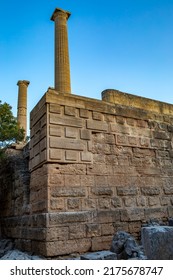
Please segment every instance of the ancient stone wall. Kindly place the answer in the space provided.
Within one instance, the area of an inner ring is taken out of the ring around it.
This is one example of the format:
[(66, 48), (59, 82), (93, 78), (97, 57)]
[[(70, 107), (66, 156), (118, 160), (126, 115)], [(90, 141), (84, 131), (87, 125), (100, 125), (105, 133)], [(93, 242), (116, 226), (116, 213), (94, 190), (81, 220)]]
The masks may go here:
[(3, 236), (14, 239), (17, 248), (50, 257), (98, 250), (109, 249), (113, 234), (119, 230), (124, 230), (139, 238), (141, 225), (153, 219), (166, 223), (168, 218), (173, 216), (173, 149), (173, 105), (133, 96), (116, 91), (103, 91), (103, 101), (67, 94), (59, 94), (54, 89), (49, 89), (32, 111), (30, 124), (31, 132), (31, 139), (29, 144), (30, 154), (29, 170), (26, 150), (13, 150), (13, 155), (8, 165), (1, 167), (0, 175), (1, 195), (1, 219)]
[[(31, 193), (31, 214), (38, 218), (41, 224), (37, 223), (37, 230), (41, 231), (44, 226), (44, 235), (39, 235), (34, 245), (35, 251), (48, 256), (63, 255), (78, 252), (92, 251), (106, 249), (110, 247), (112, 236), (119, 229), (127, 231), (138, 237), (141, 225), (153, 218), (164, 222), (173, 215), (173, 190), (172, 183), (173, 179), (172, 158), (173, 106), (168, 104), (137, 97), (115, 91), (107, 91), (102, 94), (105, 102), (73, 95), (59, 94), (50, 88), (31, 113), (31, 128), (30, 159), (31, 181), (30, 187)], [(133, 100), (132, 106), (126, 100)], [(119, 95), (116, 99), (114, 95)]]

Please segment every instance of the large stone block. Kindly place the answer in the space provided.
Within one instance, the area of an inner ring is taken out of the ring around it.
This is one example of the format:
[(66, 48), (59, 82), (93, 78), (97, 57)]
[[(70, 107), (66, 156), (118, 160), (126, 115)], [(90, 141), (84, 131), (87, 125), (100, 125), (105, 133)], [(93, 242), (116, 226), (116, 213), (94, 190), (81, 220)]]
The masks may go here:
[(173, 227), (165, 226), (153, 226), (149, 227), (143, 227), (142, 230), (141, 234), (142, 238), (142, 242), (144, 249), (146, 255), (148, 259), (155, 260), (173, 260), (173, 245), (172, 247), (173, 241)]

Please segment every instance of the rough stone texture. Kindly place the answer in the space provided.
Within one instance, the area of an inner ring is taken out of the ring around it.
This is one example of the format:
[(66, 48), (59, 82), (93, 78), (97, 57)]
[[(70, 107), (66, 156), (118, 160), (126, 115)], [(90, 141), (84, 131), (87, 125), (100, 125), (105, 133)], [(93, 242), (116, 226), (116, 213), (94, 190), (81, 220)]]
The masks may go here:
[[(121, 105), (68, 94), (61, 94), (50, 88), (32, 111), (30, 117), (31, 139), (29, 144), (30, 154), (29, 164), (30, 180), (26, 185), (24, 174), (28, 174), (28, 167), (23, 168), (23, 151), (16, 150), (20, 155), (16, 163), (12, 179), (8, 171), (4, 182), (4, 172), (0, 170), (1, 194), (1, 222), (3, 226), (3, 235), (15, 239), (16, 247), (21, 250), (29, 251), (49, 257), (103, 250), (109, 250), (111, 245), (112, 237), (117, 231), (126, 231), (140, 240), (140, 229), (141, 225), (153, 219), (167, 223), (169, 217), (173, 217), (173, 201), (172, 197), (173, 191), (172, 185), (173, 179), (173, 162), (172, 141), (173, 111), (166, 109), (172, 107), (151, 102), (147, 100), (147, 106), (142, 108), (123, 105), (123, 95)], [(141, 97), (141, 104), (146, 103)], [(154, 112), (150, 109), (154, 106)]]
[(144, 251), (148, 259), (155, 260), (172, 260), (173, 258), (173, 245), (172, 247), (173, 241), (173, 227), (167, 226), (150, 226), (148, 227), (143, 227), (142, 230), (142, 242), (144, 249)]
[(137, 243), (133, 236), (132, 236), (128, 233), (123, 231), (119, 231), (114, 235), (112, 240), (111, 251), (117, 254), (117, 259), (146, 259), (143, 252)]

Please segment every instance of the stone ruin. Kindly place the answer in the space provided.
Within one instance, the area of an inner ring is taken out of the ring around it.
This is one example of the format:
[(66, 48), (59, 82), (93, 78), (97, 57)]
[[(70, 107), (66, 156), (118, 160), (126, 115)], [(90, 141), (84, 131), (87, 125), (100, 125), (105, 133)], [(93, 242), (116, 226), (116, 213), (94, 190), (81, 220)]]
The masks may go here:
[[(119, 231), (125, 231), (133, 235), (138, 241), (140, 238), (141, 226), (152, 219), (167, 225), (169, 217), (173, 217), (173, 105), (109, 89), (102, 91), (102, 100), (78, 96), (71, 93), (68, 47), (67, 23), (70, 13), (57, 8), (51, 18), (55, 23), (55, 88), (49, 88), (38, 103), (30, 113), (30, 142), (26, 145), (17, 144), (9, 149), (9, 161), (0, 168), (0, 196), (1, 236), (14, 240), (17, 249), (48, 257), (55, 257), (78, 253), (92, 252), (110, 249), (113, 235)], [(26, 92), (29, 81), (19, 81), (18, 121), (26, 131)]]

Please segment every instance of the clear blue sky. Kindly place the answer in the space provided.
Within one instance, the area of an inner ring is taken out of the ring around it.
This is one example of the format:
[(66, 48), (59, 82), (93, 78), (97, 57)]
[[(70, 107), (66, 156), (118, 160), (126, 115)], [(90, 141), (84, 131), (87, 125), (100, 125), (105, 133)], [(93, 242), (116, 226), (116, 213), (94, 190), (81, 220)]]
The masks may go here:
[(74, 94), (100, 99), (103, 89), (111, 88), (146, 97), (167, 102), (173, 104), (173, 0), (58, 0), (0, 0), (0, 99), (12, 105), (14, 114), (16, 114), (18, 88), (16, 84), (18, 80), (28, 79), (31, 83), (28, 89), (28, 112), (32, 109), (49, 87), (54, 85), (54, 23), (49, 20), (56, 6), (69, 11), (72, 13), (68, 23), (70, 61), (72, 90)]

